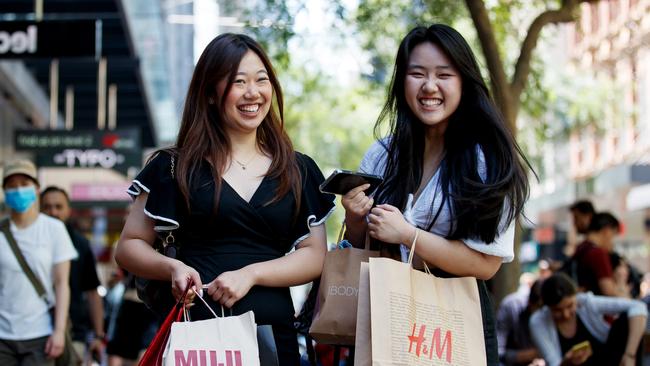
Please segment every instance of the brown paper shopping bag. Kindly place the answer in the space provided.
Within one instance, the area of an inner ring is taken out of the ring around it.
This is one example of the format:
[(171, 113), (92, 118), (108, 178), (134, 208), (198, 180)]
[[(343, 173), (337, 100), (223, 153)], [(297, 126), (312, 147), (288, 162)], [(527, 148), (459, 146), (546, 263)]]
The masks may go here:
[[(354, 345), (357, 319), (357, 304), (360, 264), (367, 261), (371, 257), (377, 257), (380, 253), (368, 250), (370, 241), (366, 239), (365, 249), (350, 248), (330, 250), (326, 255), (318, 293), (318, 298), (316, 306), (316, 313), (309, 331), (311, 336), (319, 343), (323, 344), (344, 345)], [(343, 232), (344, 226), (339, 235), (339, 242)]]
[(371, 341), (371, 329), (370, 300), (369, 267), (369, 263), (361, 263), (360, 269), (359, 286), (356, 329), (354, 363), (355, 366), (372, 366)]
[(407, 365), (411, 366), (430, 365), (480, 366), (486, 364), (485, 347), (479, 295), (476, 279), (471, 277), (455, 278), (440, 278), (413, 269), (410, 262), (404, 263), (385, 258), (371, 258), (369, 263), (372, 366), (395, 365)]

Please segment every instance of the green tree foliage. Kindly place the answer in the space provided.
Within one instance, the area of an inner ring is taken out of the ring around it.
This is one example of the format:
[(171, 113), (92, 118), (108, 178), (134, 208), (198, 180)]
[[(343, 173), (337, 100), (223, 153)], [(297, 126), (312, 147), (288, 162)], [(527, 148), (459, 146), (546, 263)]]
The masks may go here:
[[(292, 67), (281, 76), (285, 95), (285, 127), (290, 135), (296, 149), (311, 156), (315, 159), (326, 176), (337, 168), (356, 170), (364, 153), (374, 140), (372, 132), (375, 120), (380, 109), (381, 96), (379, 92), (372, 92), (365, 88), (342, 88), (329, 78), (321, 74), (311, 74), (302, 67)], [(327, 223), (329, 241), (333, 242), (336, 238), (344, 212), (338, 208)]]
[[(502, 0), (498, 1), (468, 0), (463, 1), (435, 0), (359, 0), (356, 10), (343, 6), (343, 0), (331, 1), (331, 9), (346, 26), (332, 25), (332, 37), (355, 37), (370, 54), (372, 69), (366, 76), (367, 86), (357, 86), (351, 90), (338, 87), (317, 72), (292, 64), (287, 45), (300, 34), (294, 34), (292, 26), (295, 14), (306, 6), (307, 2), (303, 0), (288, 1), (270, 0), (253, 2), (257, 5), (249, 10), (251, 31), (267, 47), (283, 77), (286, 94), (286, 119), (287, 127), (297, 147), (315, 158), (327, 174), (334, 167), (355, 168), (363, 152), (372, 140), (371, 130), (384, 96), (376, 91), (383, 90), (391, 74), (399, 40), (416, 24), (446, 23), (458, 29), (472, 45), (490, 85), (494, 97), (514, 135), (518, 115), (521, 110), (528, 116), (526, 122), (537, 122), (533, 127), (542, 139), (571, 127), (579, 126), (600, 113), (593, 99), (599, 93), (573, 94), (565, 89), (558, 91), (550, 89), (556, 85), (544, 80), (544, 68), (548, 66), (534, 50), (551, 25), (575, 20), (579, 3), (599, 0)], [(496, 279), (497, 299), (516, 287), (519, 268), (517, 263), (504, 269)], [(557, 126), (557, 115), (561, 116), (561, 126)]]

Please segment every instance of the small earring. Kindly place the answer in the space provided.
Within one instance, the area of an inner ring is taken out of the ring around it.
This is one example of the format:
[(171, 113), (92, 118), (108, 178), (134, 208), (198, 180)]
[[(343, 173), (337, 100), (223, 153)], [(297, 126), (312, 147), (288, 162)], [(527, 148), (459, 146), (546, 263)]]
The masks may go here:
[(208, 103), (212, 105), (213, 103), (214, 105), (214, 101), (213, 98), (209, 98), (208, 101)]

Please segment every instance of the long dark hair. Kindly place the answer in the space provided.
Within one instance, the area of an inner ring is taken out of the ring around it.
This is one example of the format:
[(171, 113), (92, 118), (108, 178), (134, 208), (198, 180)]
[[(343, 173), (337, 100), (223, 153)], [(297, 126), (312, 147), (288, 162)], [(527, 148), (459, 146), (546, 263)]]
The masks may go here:
[[(429, 42), (439, 47), (454, 64), (462, 79), (462, 96), (458, 107), (450, 117), (444, 136), (445, 151), (440, 166), (440, 179), (438, 189), (442, 192), (443, 202), (436, 212), (431, 213), (430, 230), (444, 204), (450, 207), (453, 219), (447, 237), (451, 239), (479, 239), (487, 243), (493, 242), (498, 232), (501, 214), (505, 211), (508, 224), (521, 213), (529, 191), (525, 165), (529, 165), (492, 100), (470, 47), (462, 36), (451, 27), (439, 23), (428, 27), (417, 27), (410, 31), (400, 44), (387, 99), (375, 126), (375, 135), (379, 138), (384, 122), (390, 126), (391, 138), (386, 141), (387, 156), (385, 178), (378, 191), (377, 202), (389, 203), (401, 209), (405, 206), (408, 194), (417, 190), (423, 175), (423, 158), (425, 142), (425, 125), (417, 119), (407, 104), (404, 85), (410, 54), (417, 45)], [(477, 147), (481, 149), (485, 157), (486, 174), (485, 181), (479, 176)]]
[(224, 103), (232, 85), (228, 83), (222, 95), (217, 95), (217, 84), (223, 80), (233, 80), (243, 57), (248, 51), (252, 51), (260, 58), (266, 69), (273, 89), (273, 98), (269, 112), (259, 127), (257, 133), (257, 143), (261, 150), (271, 155), (273, 161), (266, 176), (279, 179), (279, 185), (272, 203), (292, 191), (298, 207), (301, 195), (300, 174), (292, 144), (283, 127), (283, 99), (281, 87), (268, 56), (257, 42), (248, 36), (240, 34), (225, 33), (218, 36), (209, 43), (201, 55), (194, 70), (186, 98), (180, 128), (175, 147), (171, 151), (177, 157), (176, 178), (186, 203), (189, 209), (190, 188), (196, 177), (195, 173), (203, 162), (209, 164), (215, 183), (215, 209), (218, 205), (218, 199), (221, 188), (221, 177), (230, 157), (231, 144), (224, 127)]

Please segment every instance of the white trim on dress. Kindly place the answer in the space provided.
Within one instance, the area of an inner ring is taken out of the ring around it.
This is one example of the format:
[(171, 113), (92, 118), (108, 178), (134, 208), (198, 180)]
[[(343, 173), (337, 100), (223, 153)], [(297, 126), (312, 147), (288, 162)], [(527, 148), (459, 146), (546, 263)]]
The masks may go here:
[[(158, 232), (165, 231), (169, 231), (178, 229), (180, 225), (177, 221), (166, 217), (155, 215), (151, 213), (144, 207), (144, 213), (152, 219), (167, 222), (172, 225), (155, 225), (154, 230)], [(133, 180), (132, 187), (136, 187), (136, 190), (127, 189), (126, 192), (131, 195), (134, 200), (136, 196), (139, 196), (143, 191), (149, 194), (151, 190), (143, 184), (137, 180)]]
[[(329, 218), (336, 208), (336, 206), (335, 206), (330, 209), (330, 210), (321, 220), (314, 222), (311, 221), (316, 219), (316, 216), (312, 214), (308, 216), (307, 221), (307, 225), (308, 229), (311, 227), (317, 226), (322, 224)], [(308, 233), (304, 235), (299, 238), (292, 244), (292, 249), (302, 241), (312, 235), (311, 234), (310, 230)]]

